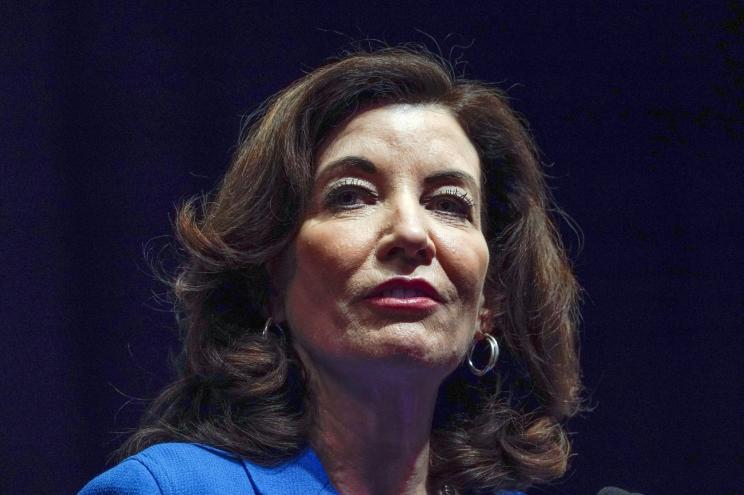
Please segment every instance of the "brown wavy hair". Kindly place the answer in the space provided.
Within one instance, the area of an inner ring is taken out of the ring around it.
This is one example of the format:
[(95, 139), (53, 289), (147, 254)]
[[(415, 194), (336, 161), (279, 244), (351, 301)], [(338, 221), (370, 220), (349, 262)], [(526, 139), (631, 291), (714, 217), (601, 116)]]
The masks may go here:
[(499, 488), (522, 488), (558, 478), (566, 472), (570, 446), (564, 422), (580, 409), (580, 374), (577, 351), (579, 289), (550, 212), (560, 212), (552, 201), (533, 140), (524, 121), (510, 108), (506, 94), (492, 85), (456, 76), (450, 64), (420, 47), (406, 46), (348, 53), (311, 72), (268, 100), (252, 117), (225, 177), (211, 194), (186, 201), (177, 212), (175, 231), (184, 255), (181, 266), (170, 280), (183, 346), (177, 364), (177, 379), (160, 393), (146, 413), (138, 430), (117, 451), (120, 459), (158, 442), (169, 441), (200, 442), (231, 451), (256, 463), (271, 465), (289, 459), (305, 447), (312, 422), (303, 367), (292, 347), (291, 336), (262, 335), (272, 284), (265, 267), (291, 243), (300, 225), (313, 182), (317, 147), (335, 126), (364, 106), (399, 103), (438, 104), (449, 109), (468, 135), (480, 157), (484, 203), (482, 225), (491, 252), (485, 287), (486, 303), (496, 316), (491, 331), (503, 345), (498, 371), (477, 379), (462, 365), (441, 385), (431, 437), (430, 482), (441, 489), (445, 484), (460, 493), (480, 493)]

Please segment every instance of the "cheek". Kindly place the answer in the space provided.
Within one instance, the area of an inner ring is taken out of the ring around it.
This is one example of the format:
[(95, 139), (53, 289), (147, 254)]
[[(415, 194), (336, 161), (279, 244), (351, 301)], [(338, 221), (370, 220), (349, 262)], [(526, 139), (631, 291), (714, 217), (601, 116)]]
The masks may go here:
[(306, 314), (298, 313), (298, 318), (305, 318), (307, 314), (318, 313), (320, 311), (306, 311), (312, 309), (333, 310), (333, 306), (344, 301), (344, 294), (348, 289), (349, 280), (364, 262), (368, 254), (367, 241), (364, 237), (365, 228), (342, 229), (336, 225), (308, 220), (303, 225), (294, 242), (295, 271), (288, 288), (289, 305), (300, 311), (305, 310)]
[(489, 261), (489, 251), (483, 235), (479, 232), (472, 232), (461, 236), (451, 237), (441, 243), (442, 253), (440, 261), (456, 288), (459, 296), (467, 306), (479, 304), (484, 284)]
[(354, 228), (344, 228), (332, 223), (324, 223), (308, 221), (303, 227), (296, 241), (298, 268), (315, 273), (321, 273), (331, 277), (343, 277), (342, 281), (359, 266), (361, 261), (365, 259), (368, 253), (367, 244), (365, 237), (366, 230), (363, 226)]

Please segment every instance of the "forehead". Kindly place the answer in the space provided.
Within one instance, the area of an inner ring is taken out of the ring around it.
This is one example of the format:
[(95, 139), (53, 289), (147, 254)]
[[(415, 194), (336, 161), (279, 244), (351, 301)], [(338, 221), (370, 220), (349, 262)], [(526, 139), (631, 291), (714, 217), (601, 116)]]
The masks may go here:
[(394, 104), (364, 110), (342, 122), (328, 138), (319, 151), (317, 158), (318, 168), (316, 173), (320, 173), (328, 163), (345, 155), (363, 156), (382, 166), (391, 163), (397, 165), (412, 165), (420, 167), (438, 167), (459, 168), (480, 180), (480, 165), (477, 151), (457, 121), (447, 108), (433, 104), (422, 105)]

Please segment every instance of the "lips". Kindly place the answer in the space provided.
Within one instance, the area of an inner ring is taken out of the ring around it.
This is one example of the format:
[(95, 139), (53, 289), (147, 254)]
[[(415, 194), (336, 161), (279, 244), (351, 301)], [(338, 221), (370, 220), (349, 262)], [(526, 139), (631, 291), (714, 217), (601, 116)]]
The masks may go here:
[(419, 278), (415, 278), (395, 277), (375, 287), (367, 296), (367, 298), (380, 297), (390, 297), (398, 299), (406, 299), (426, 297), (439, 302), (443, 302), (442, 298), (438, 292), (425, 279)]

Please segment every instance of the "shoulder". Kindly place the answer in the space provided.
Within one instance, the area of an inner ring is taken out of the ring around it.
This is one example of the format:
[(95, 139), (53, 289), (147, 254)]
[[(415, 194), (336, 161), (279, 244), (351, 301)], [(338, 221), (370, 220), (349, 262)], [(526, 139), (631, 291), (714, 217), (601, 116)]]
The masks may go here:
[(163, 443), (152, 446), (129, 458), (95, 478), (81, 490), (80, 495), (122, 495), (240, 493), (248, 495), (253, 493), (243, 461), (238, 457), (224, 451), (203, 445), (191, 443)]

